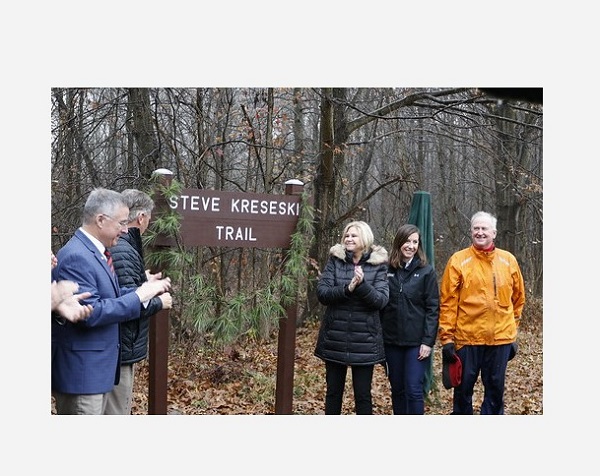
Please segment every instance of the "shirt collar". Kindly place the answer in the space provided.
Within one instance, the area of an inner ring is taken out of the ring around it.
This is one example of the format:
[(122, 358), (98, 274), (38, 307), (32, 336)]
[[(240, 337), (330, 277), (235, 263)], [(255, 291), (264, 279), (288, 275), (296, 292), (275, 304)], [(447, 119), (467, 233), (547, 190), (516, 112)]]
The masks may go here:
[(80, 226), (80, 231), (88, 237), (100, 252), (103, 256), (106, 249), (106, 248), (100, 241), (81, 227)]

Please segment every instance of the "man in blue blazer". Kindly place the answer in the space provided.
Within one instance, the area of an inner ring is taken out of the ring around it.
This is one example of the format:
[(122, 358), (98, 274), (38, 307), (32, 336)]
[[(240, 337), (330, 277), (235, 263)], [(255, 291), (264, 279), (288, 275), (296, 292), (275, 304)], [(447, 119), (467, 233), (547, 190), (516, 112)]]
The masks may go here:
[(120, 346), (119, 323), (139, 318), (142, 304), (152, 298), (170, 290), (170, 278), (146, 282), (138, 288), (120, 288), (117, 279), (105, 254), (105, 250), (115, 245), (122, 234), (127, 232), (129, 210), (124, 198), (119, 192), (98, 188), (91, 192), (84, 207), (82, 225), (64, 247), (57, 252), (58, 263), (52, 272), (52, 280), (69, 280), (78, 284), (80, 293), (88, 292), (92, 295), (83, 302), (92, 305), (93, 311), (87, 319), (73, 323), (54, 314), (52, 321), (52, 350), (51, 376), (52, 390), (58, 414), (104, 414), (106, 395), (119, 382)]

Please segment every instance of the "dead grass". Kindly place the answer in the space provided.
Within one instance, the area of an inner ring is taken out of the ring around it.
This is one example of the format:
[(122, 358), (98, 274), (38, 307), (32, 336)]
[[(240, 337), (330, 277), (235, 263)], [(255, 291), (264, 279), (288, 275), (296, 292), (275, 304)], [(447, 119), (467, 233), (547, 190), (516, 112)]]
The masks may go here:
[[(244, 414), (263, 415), (274, 414), (275, 402), (277, 358), (277, 332), (269, 341), (260, 343), (248, 342), (219, 351), (198, 345), (179, 346), (170, 350), (168, 378), (168, 413), (185, 415)], [(512, 415), (539, 415), (543, 413), (543, 367), (542, 324), (543, 306), (541, 300), (530, 300), (526, 306), (519, 334), (519, 353), (508, 365), (504, 413)], [(324, 364), (313, 355), (318, 326), (315, 322), (297, 330), (294, 375), (293, 413), (299, 415), (323, 414), (325, 385)], [(451, 412), (452, 392), (441, 385), (441, 348), (437, 344), (434, 353), (434, 384), (426, 406), (426, 413), (432, 415), (445, 415)], [(382, 366), (375, 367), (373, 386), (374, 414), (392, 414), (389, 385)], [(146, 360), (138, 366), (133, 410), (133, 414), (147, 414), (148, 364)], [(343, 414), (354, 414), (354, 408), (350, 377), (349, 376), (342, 409)], [(482, 386), (477, 384), (474, 397), (474, 412), (478, 413), (482, 398)]]

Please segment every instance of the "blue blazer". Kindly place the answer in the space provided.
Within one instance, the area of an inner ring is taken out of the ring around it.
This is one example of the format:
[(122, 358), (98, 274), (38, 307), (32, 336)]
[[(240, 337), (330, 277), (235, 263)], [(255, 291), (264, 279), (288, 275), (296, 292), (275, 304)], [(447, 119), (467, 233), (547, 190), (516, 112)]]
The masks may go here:
[(73, 394), (97, 394), (109, 392), (119, 380), (120, 356), (120, 346), (119, 323), (140, 317), (141, 304), (134, 287), (120, 288), (116, 279), (109, 268), (103, 255), (82, 231), (78, 229), (69, 241), (57, 254), (58, 264), (52, 271), (52, 280), (70, 280), (79, 284), (79, 293), (88, 291), (93, 295), (84, 302), (93, 306), (93, 312), (88, 318), (75, 324), (62, 320), (53, 318), (51, 326), (51, 379), (52, 391)]

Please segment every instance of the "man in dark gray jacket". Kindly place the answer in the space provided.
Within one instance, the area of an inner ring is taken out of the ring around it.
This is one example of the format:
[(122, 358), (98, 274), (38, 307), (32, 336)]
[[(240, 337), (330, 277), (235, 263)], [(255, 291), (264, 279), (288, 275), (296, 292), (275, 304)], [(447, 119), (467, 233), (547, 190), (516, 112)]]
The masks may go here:
[[(135, 364), (147, 357), (148, 347), (149, 318), (163, 309), (170, 309), (172, 304), (172, 296), (167, 292), (153, 298), (141, 304), (140, 318), (125, 322), (120, 324), (121, 363), (119, 384), (115, 386), (108, 396), (105, 414), (131, 414)], [(162, 278), (160, 273), (153, 275), (146, 271), (145, 266), (141, 236), (147, 229), (150, 222), (154, 203), (149, 195), (141, 191), (133, 189), (128, 189), (122, 192), (129, 207), (129, 214), (128, 233), (121, 236), (117, 244), (110, 249), (113, 259), (114, 266), (120, 286), (125, 287), (137, 287), (146, 281)]]

